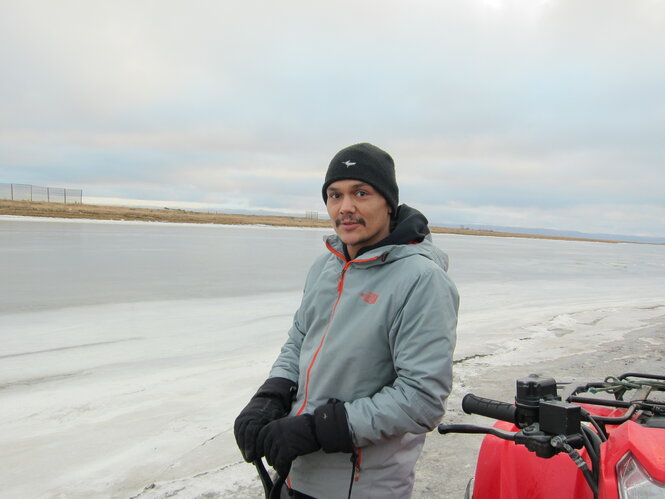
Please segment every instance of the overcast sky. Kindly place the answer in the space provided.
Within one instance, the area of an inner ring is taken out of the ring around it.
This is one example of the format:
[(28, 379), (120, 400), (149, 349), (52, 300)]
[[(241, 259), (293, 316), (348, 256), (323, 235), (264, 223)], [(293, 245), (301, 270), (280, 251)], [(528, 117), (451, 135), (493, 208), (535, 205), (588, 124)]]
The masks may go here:
[(665, 2), (658, 0), (353, 0), (319, 1), (127, 0), (0, 0), (0, 182), (84, 189), (83, 196), (209, 203), (228, 208), (326, 211), (319, 190), (331, 156), (349, 144), (368, 140), (389, 152), (395, 158), (401, 201), (422, 210), (432, 222), (466, 225), (478, 224), (575, 230), (586, 232), (665, 236)]

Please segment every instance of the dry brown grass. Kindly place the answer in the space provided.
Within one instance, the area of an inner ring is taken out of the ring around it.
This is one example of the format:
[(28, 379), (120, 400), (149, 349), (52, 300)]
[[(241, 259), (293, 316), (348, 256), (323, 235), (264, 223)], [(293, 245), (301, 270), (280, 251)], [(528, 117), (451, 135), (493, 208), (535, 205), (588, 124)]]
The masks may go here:
[[(302, 227), (330, 227), (330, 220), (320, 220), (302, 217), (227, 214), (188, 211), (177, 209), (156, 209), (80, 204), (69, 204), (38, 202), (0, 200), (0, 214), (5, 215), (106, 220), (117, 220), (184, 223), (249, 225), (259, 224), (264, 225)], [(430, 227), (433, 233), (455, 234), (485, 236), (587, 241), (613, 243), (620, 242), (611, 240), (578, 238), (555, 236), (536, 235), (460, 228)]]
[(156, 222), (247, 225), (252, 224), (304, 227), (328, 227), (330, 223), (326, 220), (315, 220), (302, 217), (247, 215), (198, 212), (175, 209), (157, 209), (81, 204), (69, 204), (22, 201), (12, 201), (0, 200), (0, 214), (26, 216), (66, 218), (108, 220), (147, 221)]

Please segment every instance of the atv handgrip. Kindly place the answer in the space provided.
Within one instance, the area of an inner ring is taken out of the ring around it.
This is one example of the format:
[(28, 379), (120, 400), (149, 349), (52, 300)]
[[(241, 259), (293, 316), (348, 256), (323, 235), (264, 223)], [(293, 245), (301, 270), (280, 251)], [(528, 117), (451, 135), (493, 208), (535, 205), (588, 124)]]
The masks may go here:
[(512, 423), (516, 421), (515, 417), (516, 407), (513, 405), (505, 402), (479, 397), (472, 394), (468, 394), (463, 397), (462, 404), (462, 408), (466, 414), (476, 414), (504, 421)]

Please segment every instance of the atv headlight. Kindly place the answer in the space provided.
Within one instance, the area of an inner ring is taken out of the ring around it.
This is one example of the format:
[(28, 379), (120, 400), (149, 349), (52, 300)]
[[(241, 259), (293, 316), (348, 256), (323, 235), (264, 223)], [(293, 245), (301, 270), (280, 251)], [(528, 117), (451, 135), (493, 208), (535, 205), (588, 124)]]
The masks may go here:
[(629, 451), (618, 463), (616, 467), (618, 479), (618, 486), (620, 499), (656, 499), (665, 497), (665, 483), (654, 480)]

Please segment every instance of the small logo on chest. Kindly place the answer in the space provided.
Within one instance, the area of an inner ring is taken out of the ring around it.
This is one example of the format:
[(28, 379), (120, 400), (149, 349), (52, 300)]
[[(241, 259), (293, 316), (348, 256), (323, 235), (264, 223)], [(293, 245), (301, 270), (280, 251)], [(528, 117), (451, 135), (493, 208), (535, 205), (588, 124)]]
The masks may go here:
[(379, 295), (372, 293), (360, 293), (360, 295), (366, 303), (370, 304), (374, 304), (378, 301)]

